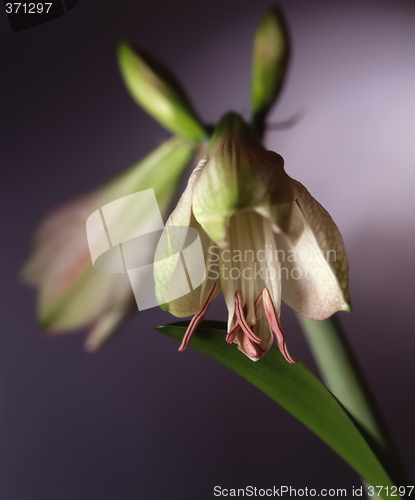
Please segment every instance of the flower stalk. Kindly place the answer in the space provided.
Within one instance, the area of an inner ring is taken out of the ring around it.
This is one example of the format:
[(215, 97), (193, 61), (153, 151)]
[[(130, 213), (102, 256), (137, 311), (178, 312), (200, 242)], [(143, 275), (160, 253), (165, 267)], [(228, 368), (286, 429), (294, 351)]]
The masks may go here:
[(411, 483), (401, 458), (362, 372), (350, 344), (342, 327), (335, 315), (325, 320), (316, 322), (297, 315), (299, 321), (323, 380), (327, 386), (362, 427), (366, 432), (380, 460), (397, 486), (409, 485)]

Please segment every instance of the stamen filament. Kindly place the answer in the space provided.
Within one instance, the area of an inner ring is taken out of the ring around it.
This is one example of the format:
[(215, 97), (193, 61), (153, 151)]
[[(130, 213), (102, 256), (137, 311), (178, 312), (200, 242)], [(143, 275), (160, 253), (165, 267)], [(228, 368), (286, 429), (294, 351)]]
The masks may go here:
[(240, 326), (238, 321), (237, 320), (235, 324), (228, 333), (226, 339), (226, 340), (228, 343), (232, 343), (234, 340), (240, 329)]
[(262, 291), (255, 300), (254, 307), (256, 319), (259, 320), (261, 316), (261, 311), (262, 295)]
[(276, 311), (269, 292), (267, 288), (265, 287), (262, 294), (265, 313), (267, 317), (269, 324), (270, 329), (277, 343), (278, 348), (286, 360), (287, 361), (292, 364), (296, 363), (296, 360), (291, 357), (288, 351), (286, 344), (285, 337), (280, 324), (277, 312)]
[(235, 310), (238, 322), (242, 330), (247, 336), (250, 340), (256, 344), (261, 344), (261, 340), (255, 335), (247, 323), (244, 315), (242, 301), (242, 293), (238, 290), (235, 297)]
[(182, 343), (178, 350), (182, 353), (188, 345), (193, 334), (200, 324), (204, 318), (214, 298), (215, 292), (217, 285), (215, 282), (210, 289), (210, 290), (199, 310), (193, 317), (189, 324), (184, 336)]

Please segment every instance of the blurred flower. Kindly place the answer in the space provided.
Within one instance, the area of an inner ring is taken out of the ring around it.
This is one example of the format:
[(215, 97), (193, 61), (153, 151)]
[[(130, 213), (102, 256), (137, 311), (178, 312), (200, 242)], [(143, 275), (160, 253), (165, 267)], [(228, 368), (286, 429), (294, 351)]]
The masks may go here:
[(194, 153), (195, 145), (179, 138), (172, 138), (157, 148), (150, 154), (104, 186), (65, 205), (51, 213), (42, 223), (35, 234), (33, 253), (21, 272), (24, 281), (38, 287), (38, 315), (41, 327), (53, 334), (88, 327), (89, 331), (85, 346), (89, 350), (95, 350), (110, 336), (121, 322), (136, 308), (130, 283), (126, 274), (103, 274), (93, 269), (86, 234), (86, 219), (96, 210), (110, 202), (138, 191), (153, 188), (162, 214), (166, 214), (177, 188), (181, 175)]
[[(282, 299), (299, 314), (310, 319), (323, 320), (339, 310), (349, 310), (348, 277), (348, 262), (341, 234), (328, 213), (308, 192), (300, 183), (290, 178), (284, 171), (282, 156), (265, 150), (249, 127), (238, 115), (230, 113), (220, 121), (213, 134), (205, 160), (200, 161), (189, 180), (188, 185), (166, 226), (191, 226), (199, 231), (205, 255), (206, 278), (203, 284), (185, 296), (165, 304), (164, 308), (179, 317), (195, 314), (186, 332), (180, 350), (185, 348), (215, 296), (222, 290), (228, 309), (228, 342), (236, 342), (239, 349), (253, 360), (261, 358), (270, 348), (274, 339), (286, 360), (291, 363), (295, 362), (288, 352), (280, 322), (280, 304)], [(155, 270), (156, 293), (160, 304), (176, 285), (171, 270), (159, 265)]]

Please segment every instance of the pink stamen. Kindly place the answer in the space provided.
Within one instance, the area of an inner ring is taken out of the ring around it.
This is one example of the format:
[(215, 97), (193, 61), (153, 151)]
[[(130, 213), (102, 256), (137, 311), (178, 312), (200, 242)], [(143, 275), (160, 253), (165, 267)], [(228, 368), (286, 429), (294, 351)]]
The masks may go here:
[(184, 336), (182, 343), (178, 350), (182, 353), (188, 345), (193, 334), (196, 330), (204, 318), (214, 298), (215, 292), (217, 285), (215, 282), (210, 289), (210, 290), (199, 310), (193, 317), (189, 324)]
[(226, 340), (228, 343), (232, 343), (240, 330), (240, 326), (238, 321), (237, 320), (235, 324), (228, 333), (226, 339)]
[(254, 305), (255, 315), (257, 320), (260, 319), (262, 310), (261, 311), (262, 296), (262, 292), (261, 292), (256, 299)]
[(242, 293), (238, 290), (235, 297), (235, 310), (238, 322), (242, 330), (251, 341), (256, 344), (261, 344), (261, 340), (255, 335), (247, 323), (245, 317), (243, 310), (242, 299)]
[(259, 345), (252, 343), (248, 337), (244, 335), (242, 337), (242, 344), (244, 349), (241, 348), (241, 346), (238, 346), (238, 349), (245, 354), (246, 354), (251, 358), (255, 360), (257, 360), (261, 358), (265, 352), (265, 349), (264, 349)]
[(265, 313), (267, 317), (270, 329), (277, 343), (278, 348), (286, 360), (287, 361), (292, 364), (296, 363), (297, 361), (291, 357), (289, 353), (287, 348), (284, 334), (282, 330), (280, 322), (269, 292), (267, 288), (265, 287), (262, 294)]
[[(254, 334), (257, 335), (258, 321), (260, 319), (262, 311), (261, 307), (262, 299), (262, 291), (258, 296), (255, 301), (254, 306), (255, 315), (257, 322), (254, 326), (253, 329)], [(263, 352), (263, 350), (260, 345), (258, 346)]]
[(243, 346), (246, 354), (251, 358), (258, 358), (258, 353), (256, 348), (257, 346), (253, 343), (251, 341), (246, 335), (243, 335), (242, 340)]
[[(235, 296), (235, 309), (237, 318), (234, 326), (230, 330), (227, 335), (226, 340), (228, 343), (232, 343), (242, 328), (242, 333), (241, 340), (243, 349), (238, 345), (238, 349), (246, 354), (253, 359), (258, 359), (262, 357), (265, 351), (260, 345), (262, 341), (257, 337), (256, 332), (257, 324), (253, 326), (253, 332), (246, 321), (242, 303), (242, 295), (240, 291), (238, 291)], [(261, 312), (260, 305), (261, 307), (262, 293), (260, 293), (255, 301), (254, 306), (256, 319), (259, 319)]]

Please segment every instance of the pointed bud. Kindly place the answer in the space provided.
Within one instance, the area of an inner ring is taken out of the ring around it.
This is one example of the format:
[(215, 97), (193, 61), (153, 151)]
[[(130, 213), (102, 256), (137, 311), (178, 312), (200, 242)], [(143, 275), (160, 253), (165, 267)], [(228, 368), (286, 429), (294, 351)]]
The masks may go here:
[(259, 26), (254, 41), (251, 94), (253, 115), (253, 122), (262, 128), (266, 115), (279, 95), (285, 76), (289, 58), (290, 49), (289, 38), (286, 23), (280, 10), (274, 6), (265, 16)]
[(161, 124), (170, 131), (185, 138), (197, 141), (201, 140), (206, 134), (204, 127), (192, 106), (184, 90), (170, 69), (152, 55), (142, 50), (138, 50), (127, 43), (123, 42), (118, 46), (118, 62), (123, 79), (133, 99)]

